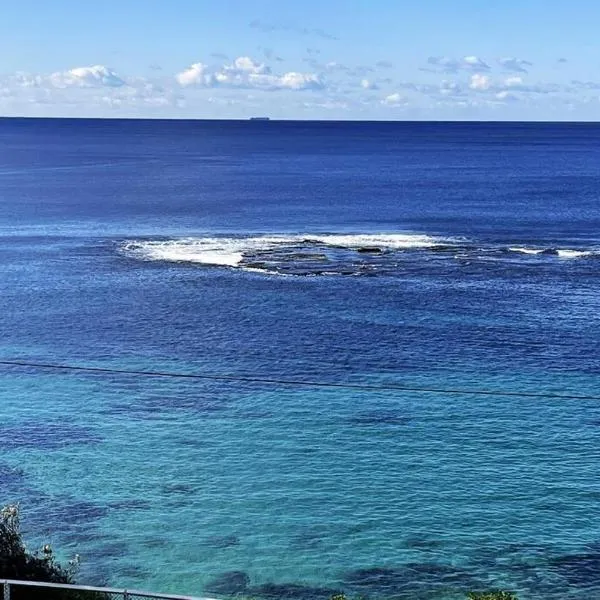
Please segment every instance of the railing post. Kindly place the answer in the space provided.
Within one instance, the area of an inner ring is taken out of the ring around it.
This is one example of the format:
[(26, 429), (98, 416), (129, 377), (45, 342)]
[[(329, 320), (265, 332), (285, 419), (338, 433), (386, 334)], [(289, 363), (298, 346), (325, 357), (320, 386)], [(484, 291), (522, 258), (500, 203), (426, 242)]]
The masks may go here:
[(123, 590), (123, 600), (129, 600), (129, 594), (127, 590)]
[(5, 581), (3, 587), (3, 600), (10, 600), (10, 585), (8, 581)]

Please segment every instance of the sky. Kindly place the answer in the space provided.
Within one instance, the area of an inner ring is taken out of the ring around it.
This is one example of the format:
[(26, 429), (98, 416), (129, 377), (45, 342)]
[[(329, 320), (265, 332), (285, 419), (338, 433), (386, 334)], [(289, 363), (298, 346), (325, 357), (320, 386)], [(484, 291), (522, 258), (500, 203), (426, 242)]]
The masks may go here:
[(600, 120), (600, 2), (589, 0), (342, 0), (118, 0), (4, 0), (0, 17), (0, 116), (24, 116), (142, 118), (243, 118), (266, 116), (276, 119), (397, 120)]

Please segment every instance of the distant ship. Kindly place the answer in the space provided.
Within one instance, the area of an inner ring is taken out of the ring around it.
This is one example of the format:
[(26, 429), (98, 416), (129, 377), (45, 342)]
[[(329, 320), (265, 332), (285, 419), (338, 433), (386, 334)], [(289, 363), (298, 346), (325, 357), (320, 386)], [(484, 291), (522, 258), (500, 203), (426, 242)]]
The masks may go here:
[(254, 117), (250, 117), (250, 120), (253, 121), (268, 121), (271, 119), (268, 117), (263, 117), (258, 116)]

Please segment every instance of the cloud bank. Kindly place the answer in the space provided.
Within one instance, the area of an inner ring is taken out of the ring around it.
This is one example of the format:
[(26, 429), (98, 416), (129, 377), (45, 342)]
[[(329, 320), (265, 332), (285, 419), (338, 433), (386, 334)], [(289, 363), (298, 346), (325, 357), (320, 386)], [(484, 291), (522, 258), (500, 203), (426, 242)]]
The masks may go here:
[(175, 80), (183, 87), (196, 87), (215, 88), (219, 87), (230, 88), (254, 89), (267, 91), (284, 90), (321, 90), (325, 88), (325, 83), (319, 74), (293, 71), (286, 72), (279, 75), (273, 73), (269, 66), (248, 56), (240, 56), (230, 63), (214, 69), (201, 62), (195, 63), (183, 71), (175, 75)]

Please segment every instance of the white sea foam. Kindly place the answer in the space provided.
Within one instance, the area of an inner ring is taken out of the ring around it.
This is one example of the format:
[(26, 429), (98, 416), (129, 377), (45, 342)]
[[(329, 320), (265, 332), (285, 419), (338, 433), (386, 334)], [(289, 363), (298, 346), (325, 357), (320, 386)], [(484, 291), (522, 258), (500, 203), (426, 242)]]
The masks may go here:
[(544, 252), (544, 249), (531, 248), (525, 247), (511, 247), (510, 246), (509, 251), (519, 253), (534, 255), (540, 254)]
[(556, 249), (552, 248), (543, 249), (524, 247), (510, 247), (508, 251), (532, 255), (547, 254), (556, 256), (563, 259), (571, 259), (589, 257), (598, 255), (600, 252), (593, 250)]
[(327, 234), (325, 235), (314, 235), (298, 236), (298, 239), (319, 242), (328, 245), (350, 248), (371, 247), (378, 247), (391, 249), (416, 248), (429, 248), (449, 244), (451, 240), (419, 234), (361, 234), (351, 235)]
[(135, 241), (124, 244), (123, 249), (126, 254), (145, 260), (198, 263), (234, 267), (239, 265), (243, 258), (242, 249), (232, 244), (225, 244), (222, 240), (207, 238), (201, 239), (185, 239), (162, 241)]
[(206, 237), (165, 240), (149, 240), (131, 241), (124, 244), (122, 248), (126, 254), (142, 259), (175, 262), (187, 262), (223, 266), (238, 267), (245, 257), (254, 253), (307, 244), (321, 244), (325, 246), (353, 249), (364, 247), (375, 247), (386, 249), (431, 248), (449, 243), (449, 240), (418, 234), (360, 234), (354, 235), (320, 234), (288, 235), (241, 237)]
[(569, 259), (586, 257), (591, 256), (596, 253), (592, 251), (585, 251), (569, 249), (558, 249), (557, 254), (559, 258)]

